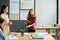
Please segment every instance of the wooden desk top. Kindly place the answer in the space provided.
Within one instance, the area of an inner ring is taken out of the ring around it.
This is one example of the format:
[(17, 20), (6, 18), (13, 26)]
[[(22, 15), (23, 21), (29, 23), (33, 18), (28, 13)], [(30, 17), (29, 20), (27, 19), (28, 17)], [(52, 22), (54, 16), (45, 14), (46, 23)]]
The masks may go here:
[(49, 29), (53, 30), (60, 29), (60, 27), (37, 27), (37, 30), (44, 30)]
[[(29, 36), (25, 36), (21, 37), (20, 34), (22, 33), (11, 33), (11, 35), (13, 35), (19, 38), (19, 40), (35, 40), (33, 38)], [(54, 39), (50, 34), (46, 34), (45, 33), (44, 38), (43, 40), (54, 40)], [(29, 33), (33, 35), (35, 33)]]

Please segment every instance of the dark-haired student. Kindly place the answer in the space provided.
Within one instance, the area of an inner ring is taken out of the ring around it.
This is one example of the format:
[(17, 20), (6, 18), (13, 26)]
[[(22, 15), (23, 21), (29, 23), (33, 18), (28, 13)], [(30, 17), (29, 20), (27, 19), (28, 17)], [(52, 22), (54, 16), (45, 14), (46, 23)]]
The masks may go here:
[(9, 21), (8, 14), (8, 6), (4, 5), (1, 7), (1, 13), (0, 14), (1, 18), (3, 18), (5, 22), (6, 25), (3, 27), (5, 29), (3, 30), (5, 34), (9, 34), (9, 28), (10, 24), (11, 24), (13, 23)]
[(5, 40), (5, 39), (2, 26), (4, 26), (4, 24), (5, 24), (3, 19), (1, 17), (0, 19), (0, 40)]
[(26, 27), (28, 28), (28, 32), (35, 32), (36, 28), (36, 14), (34, 10), (32, 9), (30, 9), (28, 13), (27, 20), (31, 23), (27, 23), (27, 26)]

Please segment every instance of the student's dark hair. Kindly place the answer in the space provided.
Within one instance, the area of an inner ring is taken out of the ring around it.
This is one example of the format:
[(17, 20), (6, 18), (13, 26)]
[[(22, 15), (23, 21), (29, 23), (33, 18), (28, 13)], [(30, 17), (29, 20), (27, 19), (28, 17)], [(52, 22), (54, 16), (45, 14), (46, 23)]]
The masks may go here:
[(4, 19), (0, 18), (0, 23), (1, 25), (4, 21)]
[[(5, 19), (0, 18), (0, 23), (1, 24), (5, 21), (3, 20)], [(2, 30), (3, 31), (2, 27), (1, 26), (1, 25), (0, 26), (0, 27)]]
[(6, 5), (2, 5), (1, 10), (0, 16), (3, 12), (4, 14), (4, 11), (3, 11), (7, 6)]

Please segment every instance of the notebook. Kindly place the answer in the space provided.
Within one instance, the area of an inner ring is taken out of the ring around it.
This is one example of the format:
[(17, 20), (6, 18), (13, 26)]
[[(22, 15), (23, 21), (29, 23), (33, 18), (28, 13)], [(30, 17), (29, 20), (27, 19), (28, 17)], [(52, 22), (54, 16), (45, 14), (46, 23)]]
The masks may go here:
[(44, 35), (42, 34), (35, 34), (33, 37), (33, 38), (38, 39), (39, 39), (42, 38), (40, 39), (44, 38)]

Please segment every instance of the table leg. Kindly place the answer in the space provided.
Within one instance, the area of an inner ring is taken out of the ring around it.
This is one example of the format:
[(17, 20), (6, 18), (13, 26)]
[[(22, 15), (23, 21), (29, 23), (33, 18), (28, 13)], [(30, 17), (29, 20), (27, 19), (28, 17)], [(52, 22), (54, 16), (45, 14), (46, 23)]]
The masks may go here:
[(50, 35), (50, 29), (46, 29), (46, 33), (47, 31)]

